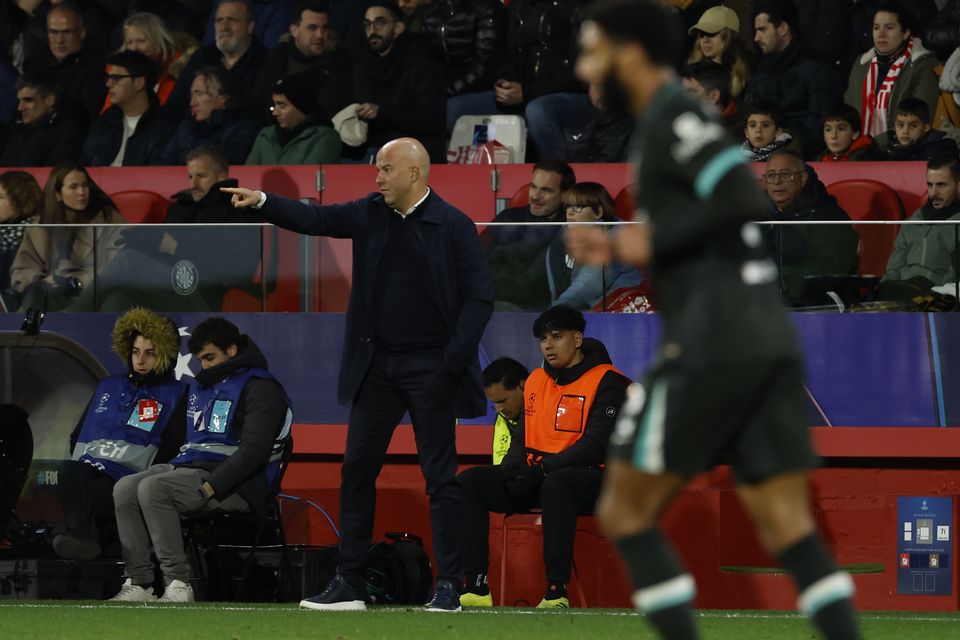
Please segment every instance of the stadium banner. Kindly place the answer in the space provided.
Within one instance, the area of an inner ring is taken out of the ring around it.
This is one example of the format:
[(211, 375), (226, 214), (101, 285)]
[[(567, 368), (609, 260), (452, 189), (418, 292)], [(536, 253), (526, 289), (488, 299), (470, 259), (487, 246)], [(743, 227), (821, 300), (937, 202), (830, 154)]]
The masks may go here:
[[(960, 427), (960, 394), (944, 393), (960, 384), (960, 315), (908, 313), (869, 314), (799, 313), (792, 315), (804, 348), (812, 424), (837, 426)], [(268, 358), (271, 370), (285, 386), (295, 406), (296, 422), (308, 424), (341, 424), (347, 421), (348, 409), (336, 402), (336, 387), (345, 318), (343, 314), (238, 313), (225, 315), (253, 338)], [(639, 380), (652, 360), (659, 333), (657, 316), (644, 314), (594, 314), (588, 314), (586, 334), (604, 341), (617, 368)], [(85, 352), (108, 372), (122, 372), (123, 366), (110, 349), (110, 336), (116, 313), (49, 313), (40, 334), (53, 335)], [(531, 335), (535, 313), (494, 313), (481, 343), (480, 356), (482, 366), (501, 356), (512, 356), (532, 369), (540, 364), (538, 341)], [(0, 315), (0, 332), (6, 333), (4, 344), (25, 355), (37, 339), (19, 335), (22, 316), (14, 313)], [(24, 370), (2, 371), (16, 381), (65, 374), (62, 365), (53, 373), (36, 356), (27, 358)], [(183, 336), (208, 314), (171, 313)], [(184, 337), (177, 369), (179, 376), (192, 376), (199, 364), (189, 357)], [(67, 434), (87, 402), (85, 397), (72, 413), (68, 407), (58, 407), (57, 418), (68, 420)], [(32, 406), (42, 401), (36, 388), (26, 384)], [(467, 422), (479, 424), (493, 424), (492, 408), (487, 416)], [(7, 366), (17, 367), (21, 359), (13, 358)], [(4, 399), (19, 404), (21, 399), (12, 397)]]
[(897, 594), (904, 595), (948, 596), (952, 594), (954, 534), (955, 536), (953, 497), (897, 497), (898, 526), (897, 539)]

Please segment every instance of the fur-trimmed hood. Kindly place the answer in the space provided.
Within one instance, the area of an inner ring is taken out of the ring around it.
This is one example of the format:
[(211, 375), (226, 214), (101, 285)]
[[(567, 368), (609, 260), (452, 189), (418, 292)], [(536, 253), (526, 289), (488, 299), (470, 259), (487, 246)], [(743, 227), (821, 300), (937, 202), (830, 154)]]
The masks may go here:
[(145, 308), (135, 306), (118, 318), (113, 331), (113, 349), (129, 369), (131, 362), (131, 353), (134, 336), (139, 334), (152, 341), (157, 362), (153, 374), (159, 376), (169, 373), (175, 366), (179, 353), (179, 333), (175, 325), (171, 320)]

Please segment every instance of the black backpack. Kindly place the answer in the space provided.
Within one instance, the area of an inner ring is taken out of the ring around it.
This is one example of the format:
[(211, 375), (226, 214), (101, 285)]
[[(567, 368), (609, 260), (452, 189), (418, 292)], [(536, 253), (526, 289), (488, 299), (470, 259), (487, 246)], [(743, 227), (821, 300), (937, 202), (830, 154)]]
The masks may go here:
[(366, 576), (366, 588), (371, 604), (408, 604), (421, 605), (427, 602), (433, 582), (432, 569), (421, 538), (412, 533), (386, 533), (388, 539), (372, 545), (368, 553)]

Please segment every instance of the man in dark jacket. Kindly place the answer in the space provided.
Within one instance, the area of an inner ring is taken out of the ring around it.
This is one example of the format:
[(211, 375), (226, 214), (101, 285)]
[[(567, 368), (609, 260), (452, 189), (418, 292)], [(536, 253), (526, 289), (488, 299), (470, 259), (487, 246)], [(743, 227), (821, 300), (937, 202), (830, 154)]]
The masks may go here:
[(260, 128), (259, 123), (242, 110), (235, 106), (238, 102), (237, 89), (233, 86), (226, 70), (218, 65), (199, 70), (195, 75), (191, 91), (190, 116), (182, 120), (164, 150), (157, 159), (157, 164), (172, 165), (184, 164), (190, 150), (201, 145), (213, 145), (223, 149), (230, 164), (244, 164)]
[(627, 148), (634, 125), (633, 119), (625, 114), (611, 114), (603, 109), (599, 92), (595, 87), (591, 87), (589, 94), (592, 108), (587, 118), (569, 122), (564, 126), (562, 139), (556, 151), (556, 157), (569, 163), (621, 163), (627, 161)]
[(176, 194), (164, 221), (170, 228), (129, 228), (124, 231), (125, 245), (99, 273), (98, 294), (100, 309), (106, 311), (121, 310), (138, 303), (165, 310), (207, 311), (220, 309), (225, 291), (235, 287), (249, 289), (261, 258), (262, 230), (259, 225), (249, 227), (189, 227), (194, 224), (259, 223), (259, 217), (250, 213), (233, 211), (229, 196), (220, 191), (220, 187), (236, 187), (238, 182), (229, 178), (229, 164), (219, 147), (200, 146), (187, 153), (186, 168), (191, 187)]
[(394, 2), (379, 0), (370, 5), (365, 14), (367, 46), (355, 68), (354, 91), (359, 106), (357, 115), (368, 122), (367, 153), (369, 158), (385, 143), (398, 137), (411, 136), (421, 140), (433, 163), (444, 163), (446, 158), (446, 147), (443, 127), (446, 95), (443, 70), (434, 59), (426, 45), (419, 37), (406, 33), (402, 14)]
[(279, 45), (268, 53), (256, 82), (251, 91), (251, 107), (261, 124), (271, 124), (273, 120), (270, 111), (274, 86), (279, 79), (296, 77), (295, 82), (304, 82), (314, 88), (315, 94), (314, 100), (320, 108), (319, 120), (320, 124), (329, 124), (335, 115), (353, 102), (353, 80), (350, 60), (344, 51), (334, 49), (335, 38), (330, 29), (330, 18), (328, 4), (325, 0), (299, 0), (293, 7), (289, 29), (291, 37), (290, 41)]
[(87, 130), (88, 120), (82, 107), (76, 105), (68, 99), (58, 97), (58, 88), (50, 77), (37, 74), (20, 76), (16, 84), (19, 118), (10, 130), (8, 140), (0, 160), (0, 166), (17, 167), (53, 166), (59, 163), (76, 162), (79, 158)]
[(146, 602), (158, 600), (151, 587), (154, 575), (153, 552), (159, 561), (166, 586), (160, 602), (192, 602), (191, 571), (183, 546), (181, 516), (218, 512), (264, 513), (278, 472), (278, 463), (291, 432), (292, 412), (284, 389), (268, 370), (267, 359), (248, 335), (241, 335), (236, 326), (221, 318), (208, 318), (192, 330), (188, 346), (203, 368), (190, 386), (187, 413), (187, 439), (179, 455), (167, 464), (154, 465), (145, 471), (122, 478), (115, 486), (114, 499), (127, 579), (113, 601)]
[(493, 286), (473, 221), (431, 191), (427, 183), (430, 166), (427, 152), (419, 142), (405, 137), (385, 144), (377, 154), (377, 183), (382, 193), (340, 205), (315, 206), (248, 189), (227, 189), (236, 207), (259, 207), (264, 220), (301, 233), (353, 239), (353, 285), (348, 309), (337, 400), (350, 406), (349, 430), (343, 463), (340, 496), (341, 541), (338, 574), (323, 593), (300, 602), (303, 608), (332, 610), (365, 609), (364, 567), (373, 529), (375, 486), (392, 433), (406, 411), (411, 416), (431, 510), (431, 525), (438, 577), (428, 611), (459, 611), (458, 586), (462, 578), (461, 553), (462, 500), (456, 481), (455, 418), (483, 415), (486, 410), (477, 347), (493, 308)]
[(423, 7), (421, 35), (425, 38), (443, 64), (446, 74), (447, 95), (452, 96), (489, 89), (496, 78), (496, 65), (503, 51), (506, 31), (506, 10), (500, 0), (434, 0)]
[(156, 81), (157, 72), (154, 63), (145, 55), (137, 51), (127, 50), (112, 55), (108, 60), (106, 79), (112, 105), (92, 126), (87, 136), (80, 161), (87, 166), (147, 166), (157, 163), (177, 125), (165, 116), (153, 91)]
[(539, 341), (545, 364), (528, 375), (523, 387), (524, 405), (508, 451), (499, 466), (478, 466), (461, 473), (457, 479), (464, 493), (464, 537), (466, 588), (460, 599), (463, 606), (493, 606), (492, 597), (487, 584), (489, 513), (519, 513), (538, 506), (543, 511), (543, 555), (548, 586), (538, 608), (569, 608), (566, 585), (569, 579), (578, 513), (592, 513), (600, 491), (607, 446), (630, 380), (614, 368), (602, 342), (582, 336), (586, 323), (582, 314), (568, 305), (557, 305), (543, 312), (533, 324), (533, 334)]
[(561, 195), (576, 184), (575, 172), (567, 163), (559, 160), (543, 160), (534, 165), (528, 192), (528, 206), (507, 208), (497, 214), (493, 222), (505, 224), (488, 227), (481, 238), (488, 251), (488, 260), (494, 279), (498, 308), (502, 310), (533, 309), (538, 311), (549, 305), (551, 297), (547, 271), (546, 255), (548, 248), (561, 235), (562, 227), (554, 224), (535, 225), (510, 223), (554, 223), (566, 221)]
[(573, 69), (577, 58), (577, 36), (580, 24), (579, 14), (581, 2), (577, 0), (515, 0), (510, 6), (510, 18), (505, 52), (495, 81), (489, 90), (457, 96), (449, 101), (446, 124), (451, 132), (458, 117), (465, 115), (484, 115), (500, 113), (522, 113), (540, 158), (552, 157), (560, 141), (564, 124), (587, 117), (591, 108), (583, 86), (575, 77)]
[[(858, 262), (857, 252), (859, 237), (851, 225), (809, 225), (765, 226), (764, 231), (768, 244), (780, 270), (781, 293), (787, 303), (796, 306), (829, 303), (822, 291), (816, 291), (805, 285), (805, 278), (816, 276), (838, 276), (855, 274)], [(807, 167), (797, 153), (790, 151), (778, 151), (768, 159), (764, 175), (767, 193), (773, 205), (773, 221), (850, 221), (849, 217), (826, 191), (811, 168)]]
[[(224, 0), (217, 8), (215, 14), (215, 45), (207, 45), (194, 52), (178, 79), (176, 85), (165, 106), (168, 113), (178, 120), (187, 116), (194, 76), (198, 70), (211, 66), (219, 65), (226, 69), (234, 86), (246, 89), (255, 86), (267, 52), (254, 35), (255, 21), (254, 16), (249, 10), (249, 3), (242, 0)], [(240, 106), (256, 117), (249, 95)]]
[(755, 41), (763, 54), (757, 70), (744, 90), (744, 101), (753, 104), (766, 100), (778, 105), (784, 116), (784, 128), (796, 133), (807, 157), (812, 157), (823, 148), (822, 116), (838, 102), (843, 90), (840, 79), (833, 69), (808, 54), (797, 33), (797, 10), (792, 0), (760, 0), (754, 4), (753, 13), (756, 32)]
[(50, 75), (62, 90), (62, 96), (74, 99), (85, 107), (88, 119), (96, 118), (104, 102), (105, 90), (103, 79), (104, 58), (92, 43), (85, 42), (86, 32), (82, 15), (71, 5), (65, 4), (52, 8), (47, 15), (46, 21), (49, 50), (42, 55), (25, 60), (24, 71), (31, 73), (44, 73)]

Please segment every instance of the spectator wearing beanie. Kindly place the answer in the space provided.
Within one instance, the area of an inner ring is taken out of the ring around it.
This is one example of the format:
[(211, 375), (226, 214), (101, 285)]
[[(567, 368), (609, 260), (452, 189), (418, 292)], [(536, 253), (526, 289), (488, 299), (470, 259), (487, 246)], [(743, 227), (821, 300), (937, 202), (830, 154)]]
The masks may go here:
[(326, 124), (328, 120), (319, 110), (315, 88), (306, 76), (300, 75), (278, 80), (273, 91), (273, 116), (277, 123), (261, 129), (246, 161), (246, 165), (281, 164), (321, 164), (338, 162), (341, 150), (340, 137), (334, 129)]

